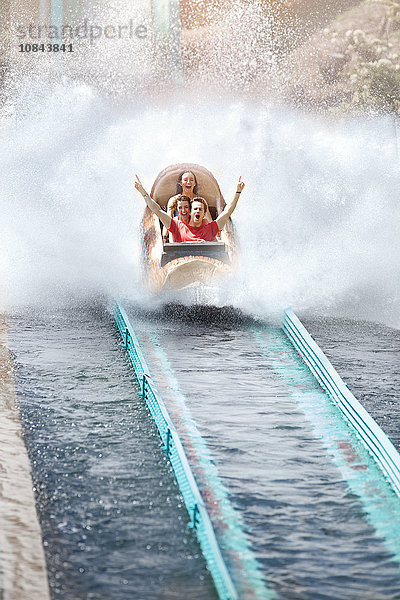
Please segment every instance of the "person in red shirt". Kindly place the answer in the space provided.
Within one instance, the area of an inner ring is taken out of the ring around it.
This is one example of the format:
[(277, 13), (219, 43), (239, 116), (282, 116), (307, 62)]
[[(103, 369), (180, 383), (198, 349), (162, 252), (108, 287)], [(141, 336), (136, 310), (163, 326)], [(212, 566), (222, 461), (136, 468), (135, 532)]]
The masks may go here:
[(190, 198), (184, 195), (178, 195), (170, 204), (170, 200), (167, 207), (167, 212), (171, 217), (183, 222), (186, 224), (189, 224), (191, 216), (191, 202)]
[(202, 224), (208, 207), (204, 198), (196, 197), (192, 200), (190, 224), (186, 224), (171, 218), (148, 194), (141, 183), (139, 177), (136, 175), (135, 187), (141, 194), (150, 210), (156, 214), (162, 223), (173, 235), (177, 242), (195, 242), (214, 241), (216, 236), (225, 226), (236, 207), (238, 201), (245, 184), (239, 179), (236, 192), (233, 199), (216, 219), (206, 224)]
[[(189, 224), (191, 216), (191, 199), (187, 196), (180, 194), (173, 198), (168, 201), (167, 208), (167, 212), (172, 218), (176, 220), (181, 221), (186, 224)], [(173, 234), (167, 230), (167, 229), (164, 225), (163, 230), (163, 242), (174, 242), (175, 240)]]
[(176, 242), (188, 242), (211, 241), (215, 241), (216, 236), (220, 230), (216, 221), (207, 222), (204, 218), (208, 208), (207, 202), (202, 197), (195, 197), (191, 204), (190, 222), (186, 224), (181, 221), (172, 220), (169, 230), (172, 234)]
[[(178, 177), (176, 185), (176, 195), (172, 197), (168, 200), (166, 212), (174, 219), (176, 216), (176, 212), (178, 212), (178, 220), (188, 223), (190, 219), (190, 204), (193, 199), (198, 196), (198, 185), (196, 175), (191, 171), (183, 171)], [(179, 203), (176, 202), (183, 197), (187, 198), (189, 201), (189, 208), (188, 210), (189, 218), (187, 222), (184, 218), (180, 218)], [(166, 241), (174, 242), (175, 240), (172, 234), (163, 226), (163, 240)], [(204, 222), (209, 222), (212, 220), (211, 215), (207, 209)]]

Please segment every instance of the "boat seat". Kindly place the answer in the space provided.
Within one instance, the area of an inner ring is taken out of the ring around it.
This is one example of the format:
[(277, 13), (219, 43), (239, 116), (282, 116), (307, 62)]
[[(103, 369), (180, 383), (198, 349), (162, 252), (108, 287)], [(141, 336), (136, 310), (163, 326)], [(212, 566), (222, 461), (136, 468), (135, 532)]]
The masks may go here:
[(162, 267), (174, 259), (186, 256), (203, 256), (219, 260), (224, 263), (229, 264), (230, 262), (225, 243), (216, 241), (218, 242), (183, 242), (165, 243), (163, 246), (163, 252), (161, 258), (161, 265)]

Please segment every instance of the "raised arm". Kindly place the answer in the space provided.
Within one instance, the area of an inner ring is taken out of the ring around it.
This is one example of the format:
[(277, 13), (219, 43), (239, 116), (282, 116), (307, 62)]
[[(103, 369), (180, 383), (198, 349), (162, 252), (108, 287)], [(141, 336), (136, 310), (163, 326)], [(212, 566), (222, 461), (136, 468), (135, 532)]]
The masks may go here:
[(153, 213), (155, 213), (165, 227), (169, 229), (171, 225), (171, 217), (164, 211), (161, 208), (149, 195), (144, 188), (140, 181), (139, 177), (136, 175), (135, 187), (140, 193), (145, 201), (147, 205)]
[[(167, 214), (173, 219), (175, 212), (177, 203), (176, 196), (172, 196), (168, 201), (167, 206)], [(162, 234), (164, 243), (165, 242), (173, 242), (174, 240), (172, 233), (171, 234), (165, 226), (163, 228)]]
[(224, 228), (229, 219), (231, 215), (235, 209), (241, 193), (243, 189), (245, 184), (241, 180), (240, 176), (239, 179), (236, 192), (233, 199), (225, 208), (221, 214), (217, 217), (216, 222), (220, 231)]

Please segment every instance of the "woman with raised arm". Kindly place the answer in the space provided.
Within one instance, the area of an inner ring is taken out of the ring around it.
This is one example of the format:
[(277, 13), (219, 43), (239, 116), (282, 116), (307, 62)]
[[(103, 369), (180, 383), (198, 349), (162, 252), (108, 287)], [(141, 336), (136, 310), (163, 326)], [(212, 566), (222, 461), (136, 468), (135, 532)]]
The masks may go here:
[(173, 235), (177, 242), (210, 241), (214, 241), (216, 236), (225, 226), (236, 207), (238, 201), (245, 184), (239, 179), (236, 192), (233, 199), (225, 208), (216, 220), (204, 224), (203, 221), (208, 208), (207, 202), (202, 197), (195, 197), (192, 202), (191, 211), (191, 219), (190, 224), (186, 224), (180, 221), (174, 219), (164, 211), (161, 208), (148, 194), (141, 183), (137, 175), (136, 176), (135, 187), (141, 194), (150, 210), (157, 215), (161, 222)]
[[(178, 176), (176, 187), (176, 195), (169, 199), (167, 205), (167, 212), (172, 218), (176, 217), (184, 222), (185, 222), (185, 218), (180, 218), (180, 214), (177, 208), (177, 201), (182, 194), (191, 201), (198, 195), (198, 185), (196, 175), (191, 171), (183, 171)], [(163, 241), (175, 241), (173, 235), (163, 228)], [(204, 219), (204, 224), (213, 220), (208, 209)]]
[[(191, 202), (190, 198), (182, 194), (180, 194), (169, 200), (168, 204), (167, 213), (172, 218), (174, 218), (186, 224), (189, 224), (191, 216)], [(163, 226), (163, 238), (164, 242), (173, 242), (175, 241), (171, 233), (169, 233), (167, 229)]]

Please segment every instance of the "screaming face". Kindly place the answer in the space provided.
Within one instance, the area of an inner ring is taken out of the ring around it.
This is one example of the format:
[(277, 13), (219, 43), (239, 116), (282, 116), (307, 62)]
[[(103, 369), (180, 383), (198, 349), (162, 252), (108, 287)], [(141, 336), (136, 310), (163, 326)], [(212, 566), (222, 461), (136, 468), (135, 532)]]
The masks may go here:
[(192, 209), (191, 214), (194, 225), (198, 226), (202, 224), (205, 214), (205, 208), (202, 202), (196, 201), (195, 200), (192, 204)]
[(177, 211), (180, 217), (180, 220), (184, 222), (184, 223), (188, 223), (190, 219), (190, 205), (188, 201), (186, 200), (178, 200), (177, 205)]
[(192, 192), (196, 182), (193, 173), (189, 172), (187, 172), (182, 175), (181, 183), (182, 189), (182, 194), (187, 194)]

